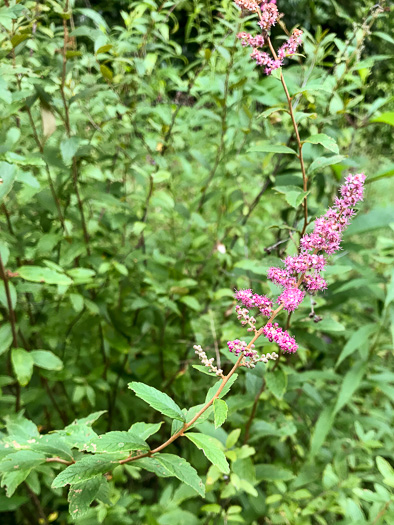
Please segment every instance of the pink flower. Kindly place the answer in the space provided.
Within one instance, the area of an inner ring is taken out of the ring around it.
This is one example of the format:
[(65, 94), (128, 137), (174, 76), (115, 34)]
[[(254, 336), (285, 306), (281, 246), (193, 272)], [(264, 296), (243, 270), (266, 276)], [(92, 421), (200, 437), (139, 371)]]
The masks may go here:
[(264, 3), (260, 5), (261, 12), (261, 16), (258, 24), (263, 30), (268, 31), (273, 26), (274, 26), (279, 17), (278, 9), (275, 3), (269, 2), (271, 3)]
[(242, 9), (243, 9), (255, 12), (256, 11), (259, 9), (259, 5), (253, 0), (234, 0), (236, 4), (237, 5)]
[(253, 294), (252, 289), (246, 289), (244, 290), (240, 290), (235, 293), (235, 299), (243, 304), (248, 309), (255, 307), (259, 309), (262, 314), (268, 317), (272, 314), (272, 301), (268, 297), (261, 295), (257, 294)]
[(294, 29), (293, 33), (286, 43), (281, 46), (278, 51), (278, 56), (281, 60), (287, 56), (295, 54), (299, 45), (302, 43), (301, 36), (304, 33), (298, 29)]
[(305, 292), (302, 291), (297, 288), (288, 288), (284, 290), (277, 300), (278, 303), (283, 304), (283, 308), (289, 312), (296, 310), (303, 300), (305, 296)]
[[(230, 352), (234, 352), (237, 355), (242, 352), (244, 352), (247, 347), (247, 343), (238, 339), (237, 339), (233, 341), (228, 341), (227, 344)], [(255, 346), (253, 345), (250, 347), (252, 348)]]
[(271, 267), (268, 271), (268, 279), (272, 281), (276, 284), (285, 287), (296, 286), (296, 279), (290, 276), (287, 270), (281, 268)]
[(263, 329), (263, 332), (266, 338), (271, 342), (276, 342), (281, 349), (285, 352), (294, 353), (298, 350), (298, 346), (294, 338), (289, 335), (287, 331), (283, 331), (281, 327), (280, 329), (277, 322), (272, 325), (272, 323), (268, 323)]

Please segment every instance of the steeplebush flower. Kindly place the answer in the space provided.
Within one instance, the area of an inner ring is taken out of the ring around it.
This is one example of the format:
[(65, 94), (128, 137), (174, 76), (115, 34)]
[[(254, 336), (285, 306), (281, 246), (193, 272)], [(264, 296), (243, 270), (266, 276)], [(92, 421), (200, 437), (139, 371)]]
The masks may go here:
[(264, 70), (265, 74), (269, 75), (275, 70), (282, 67), (284, 58), (295, 54), (298, 48), (301, 44), (301, 39), (302, 31), (298, 29), (294, 29), (292, 34), (289, 38), (278, 50), (277, 54), (273, 53), (274, 57), (264, 51), (259, 51), (267, 42), (267, 34), (280, 18), (280, 15), (276, 4), (276, 0), (263, 0), (260, 6), (253, 1), (245, 0), (234, 0), (236, 4), (240, 7), (257, 13), (259, 18), (258, 25), (262, 29), (262, 34), (254, 37), (250, 34), (245, 32), (240, 32), (237, 36), (241, 41), (242, 47), (251, 46), (253, 50), (250, 56), (260, 66), (264, 66)]
[(223, 372), (224, 371), (213, 364), (214, 360), (214, 358), (212, 358), (208, 359), (207, 355), (200, 345), (194, 345), (193, 347), (195, 351), (196, 354), (200, 360), (203, 365), (210, 369), (210, 371), (214, 373), (218, 376), (222, 376)]
[[(327, 263), (327, 256), (339, 250), (343, 231), (348, 226), (350, 219), (355, 213), (354, 206), (363, 199), (365, 175), (359, 174), (346, 176), (345, 182), (340, 188), (340, 197), (335, 197), (334, 206), (328, 209), (326, 214), (316, 220), (313, 232), (302, 237), (300, 243), (300, 254), (286, 257), (284, 261), (284, 268), (271, 267), (268, 271), (268, 279), (280, 287), (282, 291), (276, 301), (280, 305), (278, 309), (274, 311), (272, 301), (266, 296), (253, 293), (252, 289), (237, 290), (234, 298), (246, 308), (236, 305), (237, 316), (243, 326), (250, 324), (249, 331), (253, 330), (256, 334), (263, 333), (270, 342), (276, 342), (283, 352), (294, 353), (299, 349), (296, 341), (288, 332), (279, 327), (277, 323), (272, 324), (271, 320), (282, 308), (289, 312), (295, 311), (302, 302), (307, 292), (312, 295), (319, 291), (327, 288), (326, 282), (320, 275), (324, 270)], [(253, 361), (256, 352), (253, 344), (249, 348), (246, 342), (238, 340), (227, 342), (230, 351), (234, 352), (238, 355), (242, 353)], [(256, 329), (256, 319), (250, 315), (250, 308), (257, 308), (262, 315), (270, 318), (267, 324), (259, 330)]]

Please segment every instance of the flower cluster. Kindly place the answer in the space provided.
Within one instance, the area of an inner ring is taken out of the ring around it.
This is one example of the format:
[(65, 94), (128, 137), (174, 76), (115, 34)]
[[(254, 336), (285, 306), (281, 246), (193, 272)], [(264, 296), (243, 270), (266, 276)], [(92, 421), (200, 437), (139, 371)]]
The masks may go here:
[(271, 27), (275, 25), (279, 17), (278, 9), (275, 2), (269, 2), (263, 1), (260, 7), (261, 11), (259, 15), (260, 20), (259, 20), (258, 24), (263, 31), (270, 31)]
[(302, 43), (301, 37), (303, 32), (298, 29), (294, 29), (292, 34), (286, 43), (281, 46), (278, 50), (278, 58), (282, 60), (286, 57), (292, 55), (296, 53), (297, 49)]
[(279, 18), (279, 12), (276, 4), (276, 0), (263, 0), (259, 8), (258, 4), (250, 0), (234, 0), (239, 7), (258, 13), (259, 19), (258, 24), (264, 33), (254, 37), (248, 33), (244, 32), (239, 33), (237, 36), (241, 41), (242, 46), (251, 46), (253, 50), (250, 56), (259, 65), (265, 67), (264, 71), (268, 75), (283, 65), (283, 61), (285, 57), (290, 56), (296, 53), (298, 47), (301, 43), (301, 39), (302, 31), (296, 28), (285, 44), (280, 47), (277, 54), (272, 57), (265, 51), (260, 51), (257, 49), (264, 46), (267, 32), (275, 25)]
[(268, 317), (272, 314), (272, 301), (268, 297), (261, 295), (253, 293), (251, 289), (246, 289), (244, 290), (240, 290), (235, 293), (235, 299), (243, 304), (246, 308), (250, 309), (255, 307), (258, 308), (261, 314)]
[(281, 349), (285, 352), (294, 353), (298, 350), (298, 346), (294, 338), (289, 335), (287, 331), (283, 330), (278, 325), (278, 323), (268, 323), (263, 329), (264, 334), (270, 342), (276, 342)]
[(246, 359), (241, 362), (241, 366), (244, 366), (248, 368), (255, 368), (256, 364), (260, 362), (268, 363), (269, 360), (275, 360), (278, 358), (278, 354), (274, 352), (265, 354), (263, 354), (259, 356), (258, 352), (254, 350), (253, 350), (248, 354), (249, 359), (246, 360)]
[[(365, 175), (360, 174), (346, 176), (345, 184), (340, 187), (340, 197), (336, 198), (333, 207), (328, 209), (325, 215), (317, 219), (312, 233), (304, 235), (301, 240), (301, 252), (297, 255), (287, 257), (284, 261), (284, 268), (271, 267), (268, 272), (268, 278), (283, 289), (277, 300), (283, 309), (292, 312), (297, 309), (302, 302), (307, 291), (310, 295), (327, 288), (326, 281), (320, 276), (326, 265), (326, 256), (319, 252), (324, 252), (328, 256), (339, 249), (343, 231), (347, 226), (355, 212), (353, 208), (363, 198)], [(268, 297), (253, 293), (252, 289), (244, 289), (235, 292), (235, 299), (245, 307), (236, 306), (237, 316), (243, 326), (250, 324), (249, 331), (253, 330), (258, 333), (255, 326), (256, 319), (250, 316), (249, 309), (258, 308), (263, 315), (270, 317), (274, 314), (272, 301)], [(271, 324), (271, 320), (260, 330), (270, 342), (276, 342), (283, 352), (295, 353), (298, 348), (297, 341), (275, 323)], [(249, 363), (254, 363), (265, 360), (259, 357), (252, 344), (249, 349), (246, 342), (238, 340), (228, 342), (229, 349), (237, 354), (244, 353), (244, 357), (249, 357)]]
[(263, 35), (258, 35), (254, 37), (250, 34), (245, 32), (241, 32), (237, 34), (237, 38), (241, 40), (241, 45), (244, 47), (248, 46), (248, 45), (254, 48), (263, 47), (265, 42)]
[(212, 358), (208, 359), (206, 354), (205, 352), (200, 345), (194, 345), (193, 349), (194, 348), (195, 352), (198, 356), (203, 365), (209, 368), (211, 372), (215, 373), (218, 376), (222, 376), (223, 372), (223, 370), (222, 370), (216, 366), (213, 365), (214, 358)]
[(242, 9), (248, 10), (254, 12), (256, 12), (259, 8), (259, 7), (258, 3), (253, 0), (234, 0), (236, 4), (237, 5)]

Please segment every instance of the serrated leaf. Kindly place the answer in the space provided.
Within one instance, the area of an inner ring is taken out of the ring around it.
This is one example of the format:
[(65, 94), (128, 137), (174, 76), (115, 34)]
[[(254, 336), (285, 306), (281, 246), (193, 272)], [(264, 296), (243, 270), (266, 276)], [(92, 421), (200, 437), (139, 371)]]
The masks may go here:
[(215, 428), (219, 428), (225, 421), (227, 419), (228, 407), (225, 401), (218, 398), (216, 399), (215, 399), (213, 404)]
[(33, 266), (21, 266), (17, 271), (20, 277), (24, 279), (29, 281), (43, 283), (61, 285), (71, 285), (73, 282), (69, 277), (52, 269), (43, 267)]
[[(31, 440), (30, 438), (29, 442), (31, 443), (31, 447), (34, 451), (38, 451), (55, 456), (59, 456), (69, 460), (73, 459), (72, 451), (64, 439), (55, 433), (51, 434), (42, 435), (37, 439)], [(33, 443), (30, 442), (34, 441)]]
[(133, 432), (121, 431), (113, 431), (96, 437), (83, 448), (88, 452), (99, 453), (113, 453), (125, 451), (140, 450), (149, 450), (149, 447), (145, 441)]
[(6, 487), (6, 494), (8, 498), (12, 497), (12, 496), (19, 485), (24, 482), (30, 473), (32, 469), (27, 469), (23, 470), (11, 471), (3, 474), (1, 481), (1, 487)]
[(31, 450), (19, 450), (4, 457), (0, 463), (0, 472), (14, 472), (18, 470), (23, 470), (30, 469), (39, 465), (45, 462), (45, 455)]
[(101, 476), (97, 476), (92, 479), (75, 484), (70, 488), (68, 496), (69, 510), (71, 516), (76, 519), (85, 515), (98, 492), (102, 481)]
[(33, 358), (30, 353), (23, 349), (19, 348), (13, 348), (11, 354), (11, 359), (14, 371), (16, 375), (18, 381), (21, 386), (26, 386), (29, 382), (31, 378), (33, 371), (34, 362)]
[(272, 153), (277, 154), (275, 153), (286, 154), (293, 154), (297, 155), (296, 151), (284, 145), (276, 144), (272, 144), (269, 142), (264, 142), (257, 144), (248, 150), (248, 153), (255, 152)]
[(128, 384), (130, 389), (134, 391), (136, 395), (155, 409), (167, 416), (177, 420), (185, 422), (185, 417), (180, 408), (167, 394), (161, 392), (153, 387), (144, 384), (139, 382), (132, 382)]
[(325, 148), (337, 154), (339, 153), (339, 149), (338, 146), (333, 138), (325, 134), (318, 134), (310, 136), (303, 142), (322, 145)]
[(286, 391), (287, 385), (287, 375), (282, 369), (277, 369), (277, 370), (269, 372), (265, 375), (265, 379), (268, 390), (278, 399), (282, 399)]
[(201, 449), (209, 461), (219, 468), (219, 470), (225, 474), (229, 474), (230, 471), (228, 463), (224, 454), (221, 449), (222, 445), (218, 440), (210, 436), (198, 433), (186, 432), (185, 436), (191, 441), (200, 449)]
[(100, 474), (111, 470), (119, 464), (119, 462), (109, 455), (102, 454), (95, 456), (91, 455), (87, 455), (78, 460), (75, 464), (70, 465), (55, 478), (52, 483), (52, 488), (60, 488), (68, 485), (73, 485), (93, 478)]
[(195, 469), (184, 459), (175, 455), (169, 454), (159, 454), (155, 456), (156, 461), (164, 467), (168, 471), (170, 475), (174, 476), (194, 489), (199, 494), (203, 497), (205, 496), (205, 488)]
[(136, 423), (135, 423), (130, 427), (129, 432), (133, 432), (136, 435), (143, 440), (145, 440), (152, 435), (158, 432), (163, 422), (158, 423), (154, 424), (149, 424), (142, 422), (138, 422)]
[(50, 351), (42, 350), (34, 350), (30, 352), (34, 362), (34, 365), (47, 370), (56, 370), (58, 371), (63, 369), (63, 364), (62, 360)]

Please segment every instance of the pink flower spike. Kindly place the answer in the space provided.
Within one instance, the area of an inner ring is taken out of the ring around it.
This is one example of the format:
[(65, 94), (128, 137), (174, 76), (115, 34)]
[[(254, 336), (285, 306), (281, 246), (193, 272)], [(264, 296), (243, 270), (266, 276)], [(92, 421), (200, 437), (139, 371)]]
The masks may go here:
[(263, 332), (266, 338), (271, 342), (276, 342), (281, 349), (285, 352), (294, 353), (298, 350), (298, 346), (294, 338), (289, 335), (287, 331), (283, 331), (282, 328), (278, 328), (278, 323), (273, 323), (275, 324), (269, 323), (263, 328)]

